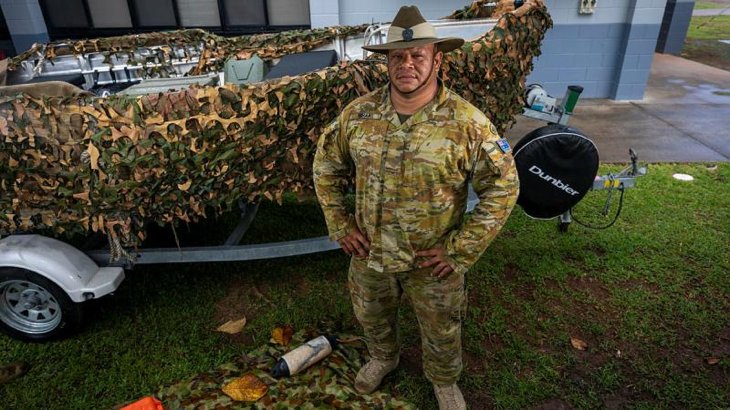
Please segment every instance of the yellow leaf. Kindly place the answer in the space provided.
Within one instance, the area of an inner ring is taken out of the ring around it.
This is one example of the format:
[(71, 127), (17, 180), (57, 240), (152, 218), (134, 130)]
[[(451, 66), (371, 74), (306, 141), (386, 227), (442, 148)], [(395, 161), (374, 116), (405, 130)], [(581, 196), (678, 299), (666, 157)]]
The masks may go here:
[(584, 341), (580, 339), (575, 337), (571, 337), (570, 340), (571, 344), (575, 349), (583, 351), (587, 348), (588, 344)]
[(95, 147), (91, 141), (90, 141), (87, 148), (87, 152), (89, 153), (91, 162), (91, 168), (94, 170), (99, 170), (98, 160), (100, 155), (100, 154), (99, 150)]
[(179, 184), (177, 185), (179, 189), (183, 191), (187, 191), (190, 187), (192, 184), (192, 180), (189, 179), (188, 181), (182, 184)]
[(716, 357), (707, 357), (709, 358), (705, 358), (706, 363), (710, 365), (714, 365), (720, 362), (721, 359)]
[(217, 328), (217, 331), (223, 332), (231, 334), (235, 334), (241, 332), (247, 323), (247, 319), (245, 317), (241, 319), (234, 321), (229, 321)]
[(266, 394), (268, 390), (268, 386), (256, 376), (253, 374), (248, 374), (229, 383), (222, 388), (223, 392), (235, 401), (241, 401), (254, 402), (258, 400)]
[(289, 343), (293, 334), (293, 328), (289, 325), (283, 327), (278, 327), (272, 331), (272, 337), (276, 343), (283, 346), (287, 346)]

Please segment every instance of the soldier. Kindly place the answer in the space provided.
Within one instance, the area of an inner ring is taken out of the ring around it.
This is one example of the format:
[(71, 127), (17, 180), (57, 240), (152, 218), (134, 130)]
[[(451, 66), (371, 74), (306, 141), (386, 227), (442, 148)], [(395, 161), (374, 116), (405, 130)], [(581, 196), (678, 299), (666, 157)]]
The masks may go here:
[[(518, 178), (509, 146), (482, 112), (446, 88), (438, 79), (444, 53), (460, 47), (464, 40), (456, 38), (438, 38), (432, 25), (425, 21), (416, 6), (403, 6), (389, 29), (386, 43), (364, 48), (374, 52), (387, 54), (389, 84), (352, 102), (320, 137), (314, 164), (315, 185), (332, 240), (336, 240), (347, 254), (352, 255), (348, 280), (354, 311), (363, 328), (372, 358), (358, 373), (354, 387), (362, 394), (374, 392), (386, 374), (395, 369), (399, 361), (399, 338), (396, 320), (399, 300), (404, 292), (418, 319), (422, 341), (424, 374), (432, 383), (441, 409), (464, 409), (465, 402), (456, 382), (462, 369), (461, 324), (466, 306), (465, 272), (480, 256), (503, 225), (515, 204), (518, 192)], [(355, 215), (346, 210), (343, 191), (353, 170), (355, 177), (356, 196)], [(469, 218), (464, 218), (470, 180), (480, 201)]]

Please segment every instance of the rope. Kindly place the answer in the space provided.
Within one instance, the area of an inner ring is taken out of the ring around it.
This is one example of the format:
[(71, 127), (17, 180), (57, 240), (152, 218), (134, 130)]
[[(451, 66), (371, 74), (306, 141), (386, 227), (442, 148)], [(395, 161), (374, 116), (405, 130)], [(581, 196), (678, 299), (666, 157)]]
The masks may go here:
[(131, 262), (135, 262), (136, 258), (126, 251), (123, 247), (117, 235), (108, 232), (107, 235), (110, 251), (110, 262), (115, 262), (119, 261), (123, 258), (127, 261)]

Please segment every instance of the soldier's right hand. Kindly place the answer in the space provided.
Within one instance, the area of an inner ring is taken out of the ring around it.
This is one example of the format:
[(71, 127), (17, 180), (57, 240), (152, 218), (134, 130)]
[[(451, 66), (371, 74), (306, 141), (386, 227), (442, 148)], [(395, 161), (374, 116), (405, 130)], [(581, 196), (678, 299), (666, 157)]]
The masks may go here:
[(345, 253), (359, 257), (364, 258), (368, 256), (370, 247), (370, 243), (357, 227), (347, 235), (339, 239), (338, 242)]

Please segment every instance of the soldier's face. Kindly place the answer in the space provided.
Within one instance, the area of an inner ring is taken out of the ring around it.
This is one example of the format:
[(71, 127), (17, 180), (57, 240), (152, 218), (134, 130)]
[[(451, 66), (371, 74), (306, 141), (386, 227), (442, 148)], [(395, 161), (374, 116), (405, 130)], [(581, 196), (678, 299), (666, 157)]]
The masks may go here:
[(407, 94), (411, 93), (421, 88), (424, 83), (436, 80), (436, 76), (441, 64), (443, 53), (436, 50), (436, 45), (430, 44), (428, 45), (415, 47), (404, 49), (398, 49), (389, 51), (388, 56), (388, 71), (391, 82), (400, 93)]

